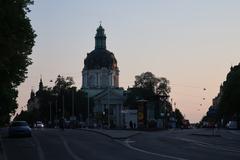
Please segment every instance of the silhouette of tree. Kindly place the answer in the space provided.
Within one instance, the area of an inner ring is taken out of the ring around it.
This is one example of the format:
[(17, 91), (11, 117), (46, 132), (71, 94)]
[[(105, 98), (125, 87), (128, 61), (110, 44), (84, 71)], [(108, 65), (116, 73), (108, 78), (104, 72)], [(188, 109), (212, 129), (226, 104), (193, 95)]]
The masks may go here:
[(149, 72), (145, 72), (140, 75), (136, 75), (135, 78), (135, 82), (134, 87), (137, 88), (144, 88), (148, 90), (152, 90), (150, 91), (155, 92), (155, 90), (159, 82), (159, 78), (156, 77), (153, 73)]
[(28, 5), (33, 4), (33, 0), (1, 0), (0, 3), (0, 65), (0, 113), (0, 125), (2, 125), (9, 122), (11, 114), (15, 112), (17, 105), (16, 99), (18, 95), (17, 87), (25, 80), (27, 72), (27, 66), (31, 64), (31, 60), (29, 56), (32, 52), (32, 48), (34, 45), (34, 39), (36, 36), (32, 27), (30, 23), (30, 19), (27, 17), (27, 13), (30, 12)]
[(73, 77), (66, 77), (66, 78), (60, 75), (59, 74), (55, 82), (55, 87), (54, 85), (53, 89), (56, 93), (60, 93), (61, 90), (64, 90), (69, 89), (73, 84), (74, 86), (74, 82)]
[(231, 69), (229, 73), (228, 72), (226, 80), (223, 84), (222, 96), (221, 97), (219, 107), (220, 115), (228, 120), (232, 119), (230, 118), (238, 117), (239, 120), (240, 118), (240, 95), (240, 64), (237, 65), (231, 68)]
[(175, 116), (177, 123), (176, 121), (177, 128), (181, 127), (183, 124), (184, 117), (179, 109), (176, 108), (175, 111)]
[(135, 81), (134, 88), (144, 88), (145, 90), (149, 90), (156, 94), (156, 95), (168, 97), (171, 90), (170, 86), (169, 85), (169, 80), (166, 79), (168, 78), (163, 77), (159, 78), (154, 75), (154, 74), (150, 72), (146, 72), (139, 75), (135, 76)]
[[(29, 122), (29, 124), (33, 124), (37, 121), (43, 121), (47, 125), (50, 119), (50, 109), (51, 111), (51, 118), (52, 122), (55, 120), (57, 120), (63, 116), (63, 105), (64, 107), (64, 118), (69, 119), (71, 115), (72, 117), (72, 106), (74, 103), (74, 114), (77, 118), (79, 120), (86, 120), (87, 114), (87, 102), (88, 104), (87, 94), (81, 90), (77, 90), (73, 85), (74, 81), (72, 77), (64, 77), (59, 75), (55, 81), (55, 85), (52, 89), (46, 86), (41, 85), (36, 93), (36, 97), (31, 97), (33, 100), (33, 98), (37, 98), (39, 107), (38, 109), (34, 109), (31, 111), (22, 112), (14, 119), (19, 120), (25, 120)], [(93, 105), (93, 100), (91, 99), (89, 100), (90, 104), (90, 110), (92, 113)]]
[(164, 77), (160, 77), (162, 78), (158, 78), (158, 82), (159, 81), (157, 85), (156, 91), (157, 95), (159, 95), (161, 97), (169, 97), (169, 92), (170, 94), (171, 89), (169, 85), (169, 80), (168, 80)]

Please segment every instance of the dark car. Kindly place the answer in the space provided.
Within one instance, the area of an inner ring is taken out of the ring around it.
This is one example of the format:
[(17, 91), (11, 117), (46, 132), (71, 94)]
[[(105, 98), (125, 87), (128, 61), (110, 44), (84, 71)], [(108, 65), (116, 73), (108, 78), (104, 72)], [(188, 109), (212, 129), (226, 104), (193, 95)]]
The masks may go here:
[(32, 136), (31, 131), (31, 129), (26, 121), (15, 121), (11, 122), (11, 123), (9, 127), (8, 132), (9, 137), (14, 137), (25, 136), (30, 137)]
[(43, 125), (42, 121), (37, 121), (34, 126), (36, 128), (44, 128), (44, 123)]

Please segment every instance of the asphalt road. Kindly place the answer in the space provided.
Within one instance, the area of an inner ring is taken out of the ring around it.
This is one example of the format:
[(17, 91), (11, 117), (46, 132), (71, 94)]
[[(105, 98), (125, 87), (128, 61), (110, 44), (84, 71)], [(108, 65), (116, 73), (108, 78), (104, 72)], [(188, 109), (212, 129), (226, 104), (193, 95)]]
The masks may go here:
[(121, 140), (115, 140), (100, 134), (79, 130), (66, 130), (62, 131), (54, 129), (45, 129), (41, 130), (33, 130), (33, 137), (29, 138), (9, 138), (3, 135), (1, 142), (1, 148), (3, 148), (3, 160), (129, 160), (193, 160), (206, 160), (210, 159), (223, 160), (240, 160), (240, 131), (229, 131), (225, 130), (221, 131), (221, 137), (199, 136), (191, 135), (197, 130), (177, 130), (153, 132), (145, 132), (129, 139)]
[(105, 136), (95, 133), (79, 130), (64, 130), (64, 131), (52, 129), (45, 129), (41, 130), (33, 130), (33, 138), (12, 138), (2, 137), (2, 144), (4, 149), (6, 160), (119, 160), (128, 159), (135, 160), (154, 159), (154, 156), (141, 153), (137, 151), (132, 150), (126, 147), (122, 144)]
[(214, 136), (212, 136), (212, 129), (191, 129), (189, 130), (173, 130), (161, 132), (151, 132), (138, 135), (132, 138), (125, 141), (131, 148), (147, 154), (151, 154), (157, 156), (161, 158), (177, 160), (240, 160), (240, 131), (220, 130), (215, 131)]

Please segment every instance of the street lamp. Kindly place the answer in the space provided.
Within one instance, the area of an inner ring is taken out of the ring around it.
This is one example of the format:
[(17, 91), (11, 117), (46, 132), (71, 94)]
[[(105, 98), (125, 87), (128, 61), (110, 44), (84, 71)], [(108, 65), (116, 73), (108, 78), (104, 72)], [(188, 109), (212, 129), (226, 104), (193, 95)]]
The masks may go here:
[(65, 116), (64, 111), (65, 113), (65, 108), (64, 103), (65, 99), (64, 98), (64, 94), (63, 92), (62, 99), (62, 115), (63, 119)]
[(72, 90), (72, 117), (74, 117), (74, 87)]
[(90, 112), (89, 114), (90, 110), (89, 99), (89, 92), (87, 93), (88, 97), (88, 101), (87, 105), (88, 109), (88, 126), (89, 128), (90, 118)]
[(110, 97), (109, 93), (110, 95), (109, 90), (109, 85), (108, 87), (108, 95), (107, 99), (108, 107), (108, 128), (110, 128), (110, 107), (109, 103), (110, 99)]
[(51, 126), (52, 122), (51, 110), (52, 108), (52, 102), (50, 100), (49, 105), (49, 123)]
[(110, 101), (110, 88), (112, 85), (112, 81), (111, 76), (112, 74), (110, 70), (108, 73), (108, 88), (107, 89), (108, 93), (107, 96), (108, 94), (107, 101), (108, 107), (107, 105), (108, 109), (108, 128), (110, 128), (110, 103), (109, 105)]

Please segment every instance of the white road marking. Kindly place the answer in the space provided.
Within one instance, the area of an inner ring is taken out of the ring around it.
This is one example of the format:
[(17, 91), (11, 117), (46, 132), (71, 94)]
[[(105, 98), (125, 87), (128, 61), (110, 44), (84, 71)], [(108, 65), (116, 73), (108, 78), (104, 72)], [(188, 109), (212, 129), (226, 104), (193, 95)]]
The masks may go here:
[(133, 143), (132, 141), (128, 141), (130, 140), (128, 139), (124, 141), (125, 146), (133, 150), (138, 151), (143, 153), (157, 156), (170, 159), (177, 160), (188, 160), (188, 159), (177, 157), (163, 154), (157, 153), (152, 152), (148, 151), (138, 148), (134, 147), (129, 144), (130, 143), (128, 142)]
[(229, 148), (226, 148), (226, 146), (223, 147), (208, 143), (202, 142), (195, 140), (193, 140), (185, 138), (179, 138), (175, 137), (174, 139), (176, 139), (184, 141), (193, 143), (193, 144), (201, 146), (207, 148), (216, 149), (225, 151), (232, 152), (240, 153), (240, 150), (233, 149)]
[(38, 154), (40, 160), (45, 160), (45, 158), (43, 150), (41, 147), (40, 143), (37, 138), (33, 136), (33, 140), (34, 140), (37, 146), (37, 150)]
[(64, 145), (64, 146), (71, 157), (75, 160), (83, 160), (83, 159), (78, 157), (71, 149), (65, 140), (61, 135), (60, 137), (61, 139)]

